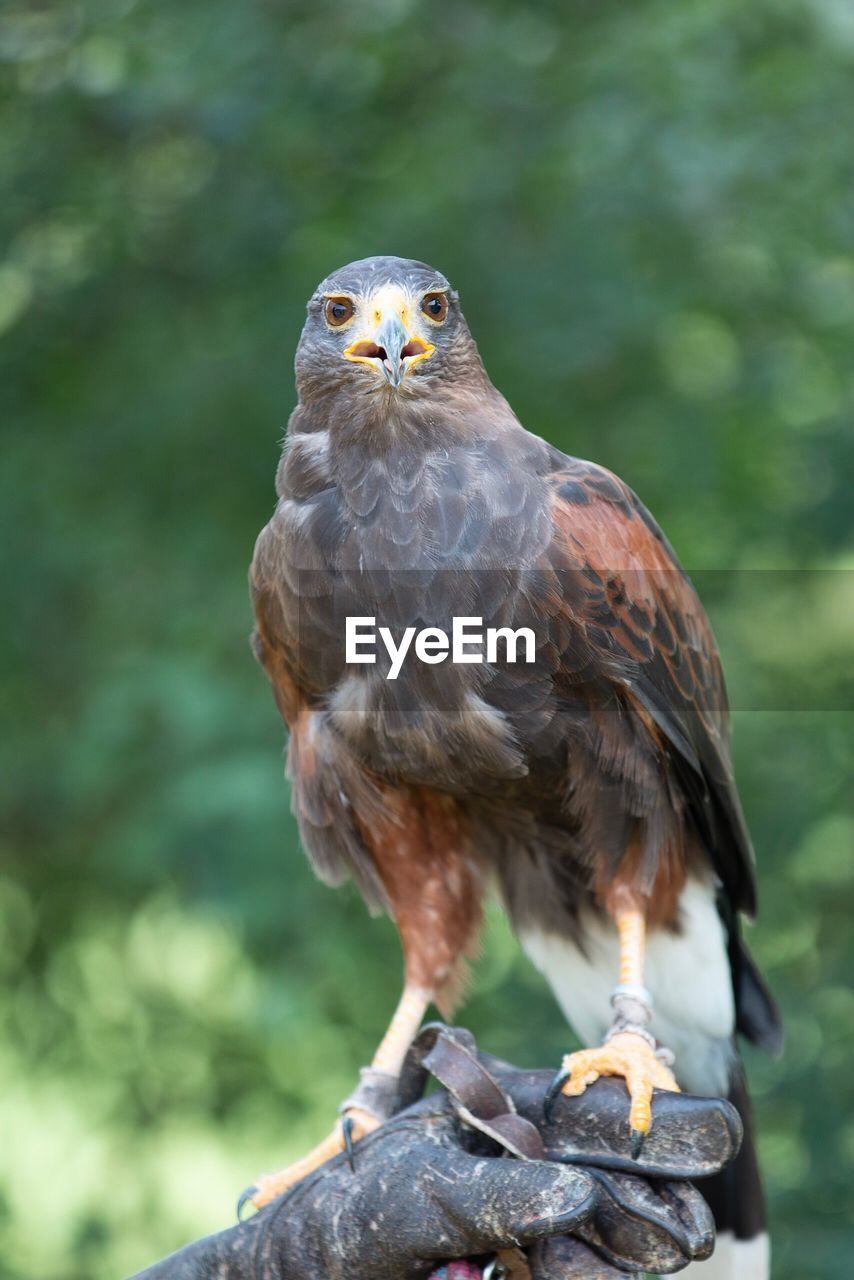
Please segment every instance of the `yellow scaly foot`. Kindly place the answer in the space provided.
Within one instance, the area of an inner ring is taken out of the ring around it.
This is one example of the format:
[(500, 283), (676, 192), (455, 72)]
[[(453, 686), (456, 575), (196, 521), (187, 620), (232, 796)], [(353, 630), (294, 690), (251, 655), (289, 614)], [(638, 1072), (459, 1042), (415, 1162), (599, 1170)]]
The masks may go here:
[(348, 1111), (342, 1120), (337, 1122), (331, 1134), (303, 1157), (292, 1164), (274, 1173), (260, 1175), (252, 1186), (246, 1189), (239, 1198), (237, 1210), (239, 1219), (245, 1206), (250, 1204), (256, 1209), (261, 1209), (329, 1160), (345, 1150), (350, 1151), (353, 1143), (378, 1127), (382, 1122), (368, 1112)]
[(567, 1096), (579, 1096), (601, 1076), (619, 1076), (625, 1080), (631, 1101), (629, 1118), (632, 1135), (632, 1154), (636, 1158), (651, 1126), (651, 1097), (654, 1088), (679, 1092), (679, 1087), (672, 1072), (656, 1053), (653, 1041), (644, 1032), (624, 1030), (613, 1033), (603, 1045), (597, 1048), (581, 1050), (566, 1056), (550, 1092), (550, 1101), (560, 1092)]

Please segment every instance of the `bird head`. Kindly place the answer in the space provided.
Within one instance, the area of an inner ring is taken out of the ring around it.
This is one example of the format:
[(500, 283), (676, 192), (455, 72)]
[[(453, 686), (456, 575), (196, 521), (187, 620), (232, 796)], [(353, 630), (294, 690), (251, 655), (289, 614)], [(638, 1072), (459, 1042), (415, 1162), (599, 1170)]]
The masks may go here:
[(298, 348), (296, 362), (297, 381), (301, 391), (322, 391), (341, 386), (387, 397), (425, 391), (439, 376), (452, 377), (462, 358), (479, 360), (459, 308), (457, 296), (444, 276), (424, 263), (394, 257), (373, 257), (354, 262), (332, 273), (319, 286), (308, 303), (308, 316)]

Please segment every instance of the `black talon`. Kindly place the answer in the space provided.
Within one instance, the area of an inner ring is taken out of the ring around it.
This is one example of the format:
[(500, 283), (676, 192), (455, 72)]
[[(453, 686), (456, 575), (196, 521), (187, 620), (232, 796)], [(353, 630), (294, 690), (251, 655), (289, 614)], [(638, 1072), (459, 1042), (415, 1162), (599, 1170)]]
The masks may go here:
[(352, 1136), (353, 1124), (353, 1119), (349, 1116), (342, 1117), (342, 1133), (344, 1141), (344, 1145), (348, 1163), (352, 1172), (355, 1172), (355, 1157), (354, 1144)]
[(254, 1208), (253, 1196), (257, 1193), (257, 1187), (253, 1184), (245, 1189), (241, 1194), (238, 1200), (236, 1212), (238, 1222), (244, 1221), (242, 1216), (242, 1212), (247, 1203), (253, 1203)]
[(646, 1134), (640, 1130), (632, 1129), (631, 1132), (630, 1149), (632, 1160), (638, 1160), (641, 1154), (644, 1144)]
[(544, 1096), (543, 1112), (546, 1122), (550, 1122), (552, 1118), (555, 1102), (562, 1089), (563, 1085), (570, 1078), (570, 1073), (565, 1067), (561, 1067), (556, 1074)]

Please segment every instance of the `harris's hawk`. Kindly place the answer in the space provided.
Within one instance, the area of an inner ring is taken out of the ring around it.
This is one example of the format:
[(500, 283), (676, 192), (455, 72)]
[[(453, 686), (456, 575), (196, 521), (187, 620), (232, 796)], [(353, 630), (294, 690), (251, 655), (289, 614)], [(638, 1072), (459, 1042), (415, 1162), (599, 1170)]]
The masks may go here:
[[(258, 540), (251, 569), (256, 648), (289, 731), (288, 769), (302, 840), (318, 875), (332, 885), (352, 878), (370, 905), (393, 915), (405, 953), (403, 996), (361, 1086), (343, 1109), (354, 1138), (382, 1120), (407, 1048), (431, 1000), (448, 1015), (459, 993), (464, 960), (476, 940), (484, 895), (497, 891), (526, 952), (546, 976), (567, 1016), (589, 1049), (567, 1056), (559, 1082), (565, 1094), (577, 1094), (603, 1073), (626, 1077), (637, 1141), (650, 1127), (653, 1087), (727, 1094), (739, 1076), (735, 1031), (772, 1050), (781, 1039), (777, 1011), (740, 937), (738, 917), (756, 908), (752, 853), (733, 777), (726, 693), (715, 641), (696, 593), (655, 521), (625, 483), (602, 467), (566, 455), (525, 429), (489, 380), (450, 283), (430, 266), (392, 256), (354, 262), (329, 276), (314, 292), (295, 360), (298, 395), (277, 477), (278, 505)], [(298, 1166), (259, 1181), (251, 1197), (260, 1205), (343, 1145), (341, 1126)], [(475, 619), (499, 638), (477, 661)], [(742, 1203), (742, 1235), (752, 1234), (759, 1219)], [(459, 647), (449, 638), (461, 618), (466, 631)], [(741, 1179), (753, 1177), (752, 1155), (745, 1154)]]

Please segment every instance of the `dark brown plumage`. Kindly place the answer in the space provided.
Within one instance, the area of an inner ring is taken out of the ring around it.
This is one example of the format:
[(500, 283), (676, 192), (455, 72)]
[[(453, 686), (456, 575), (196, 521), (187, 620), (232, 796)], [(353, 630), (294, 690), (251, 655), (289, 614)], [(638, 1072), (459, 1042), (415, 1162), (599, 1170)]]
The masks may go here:
[[(725, 1085), (733, 1029), (716, 1006), (727, 1006), (750, 1037), (770, 1045), (778, 1036), (776, 1013), (739, 939), (737, 914), (756, 907), (751, 850), (732, 774), (725, 688), (715, 642), (697, 596), (653, 518), (623, 481), (597, 465), (572, 459), (526, 431), (488, 379), (451, 287), (429, 266), (393, 258), (375, 258), (342, 268), (321, 285), (311, 301), (296, 361), (298, 396), (277, 478), (278, 508), (258, 540), (251, 572), (257, 649), (290, 732), (289, 771), (302, 838), (319, 876), (331, 884), (354, 878), (369, 904), (391, 911), (402, 937), (407, 983), (449, 1010), (458, 994), (462, 959), (475, 940), (485, 889), (496, 882), (513, 923), (567, 1006), (573, 1003), (543, 958), (544, 940), (556, 939), (594, 968), (596, 939), (625, 908), (642, 914), (651, 937), (691, 932), (686, 885), (723, 923), (709, 945), (728, 952), (733, 991), (717, 995), (709, 1026), (688, 1027), (706, 1061), (686, 1065), (710, 1092)], [(372, 666), (345, 662), (345, 618), (372, 616), (398, 638), (406, 626), (450, 628), (454, 615), (481, 617), (485, 627), (531, 627), (536, 637), (536, 663), (429, 664), (410, 658), (393, 681), (383, 648)], [(432, 319), (422, 300), (446, 298), (448, 315)], [(665, 999), (661, 1017), (667, 1029), (680, 1019)]]

